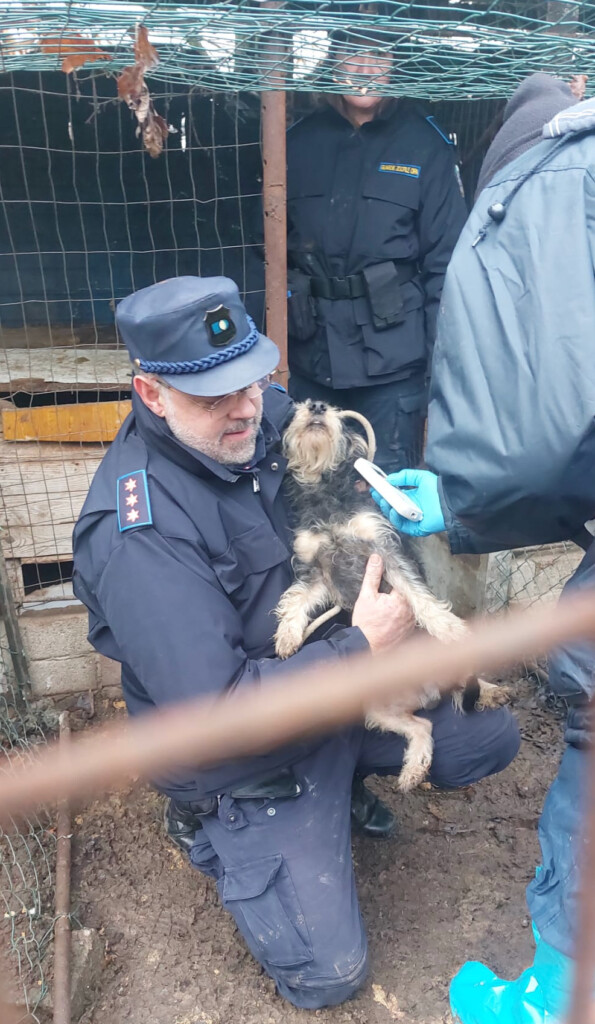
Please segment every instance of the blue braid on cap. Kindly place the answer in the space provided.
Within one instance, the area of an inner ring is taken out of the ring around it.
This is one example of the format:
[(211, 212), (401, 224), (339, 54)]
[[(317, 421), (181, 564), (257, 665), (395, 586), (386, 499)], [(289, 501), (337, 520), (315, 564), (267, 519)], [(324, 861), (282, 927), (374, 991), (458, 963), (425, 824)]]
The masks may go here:
[(247, 316), (247, 320), (250, 327), (250, 332), (245, 338), (223, 349), (196, 360), (186, 360), (177, 362), (161, 361), (138, 360), (137, 365), (145, 372), (161, 375), (192, 374), (202, 372), (213, 368), (218, 365), (225, 363), (248, 351), (258, 342), (259, 332), (251, 317)]

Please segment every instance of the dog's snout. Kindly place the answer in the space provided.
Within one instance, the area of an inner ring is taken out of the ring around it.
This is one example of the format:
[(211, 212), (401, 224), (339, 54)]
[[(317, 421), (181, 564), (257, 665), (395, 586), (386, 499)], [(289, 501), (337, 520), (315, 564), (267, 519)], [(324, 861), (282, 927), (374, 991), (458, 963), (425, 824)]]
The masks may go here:
[(311, 412), (315, 415), (322, 415), (327, 411), (327, 406), (325, 402), (312, 400), (311, 399), (310, 404)]

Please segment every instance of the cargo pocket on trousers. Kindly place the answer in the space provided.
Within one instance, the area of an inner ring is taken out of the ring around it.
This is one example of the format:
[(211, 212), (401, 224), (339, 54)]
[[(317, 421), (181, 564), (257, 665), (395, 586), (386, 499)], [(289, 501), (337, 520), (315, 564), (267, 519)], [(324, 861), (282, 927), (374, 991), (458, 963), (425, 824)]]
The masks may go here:
[(218, 885), (223, 904), (233, 915), (248, 944), (257, 958), (273, 966), (290, 967), (310, 962), (314, 957), (305, 922), (291, 877), (281, 854), (268, 857), (239, 867), (227, 868)]

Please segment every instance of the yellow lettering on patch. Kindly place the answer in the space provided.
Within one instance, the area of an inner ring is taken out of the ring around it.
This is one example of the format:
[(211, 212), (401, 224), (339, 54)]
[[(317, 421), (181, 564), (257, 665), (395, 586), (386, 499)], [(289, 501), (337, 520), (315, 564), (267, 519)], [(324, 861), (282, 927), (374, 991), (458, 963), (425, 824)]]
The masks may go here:
[(383, 172), (404, 174), (418, 178), (420, 174), (420, 167), (413, 165), (409, 165), (386, 163), (380, 163), (379, 170)]

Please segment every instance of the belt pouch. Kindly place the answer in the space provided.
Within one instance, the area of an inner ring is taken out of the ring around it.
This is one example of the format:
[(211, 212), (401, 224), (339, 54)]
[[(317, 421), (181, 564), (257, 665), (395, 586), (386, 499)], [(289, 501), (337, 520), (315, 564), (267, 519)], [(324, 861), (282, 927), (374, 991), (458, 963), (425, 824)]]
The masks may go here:
[(372, 315), (372, 322), (375, 329), (381, 330), (400, 323), (405, 319), (404, 308), (404, 302), (397, 267), (391, 260), (365, 268), (362, 272), (365, 284), (366, 292)]

